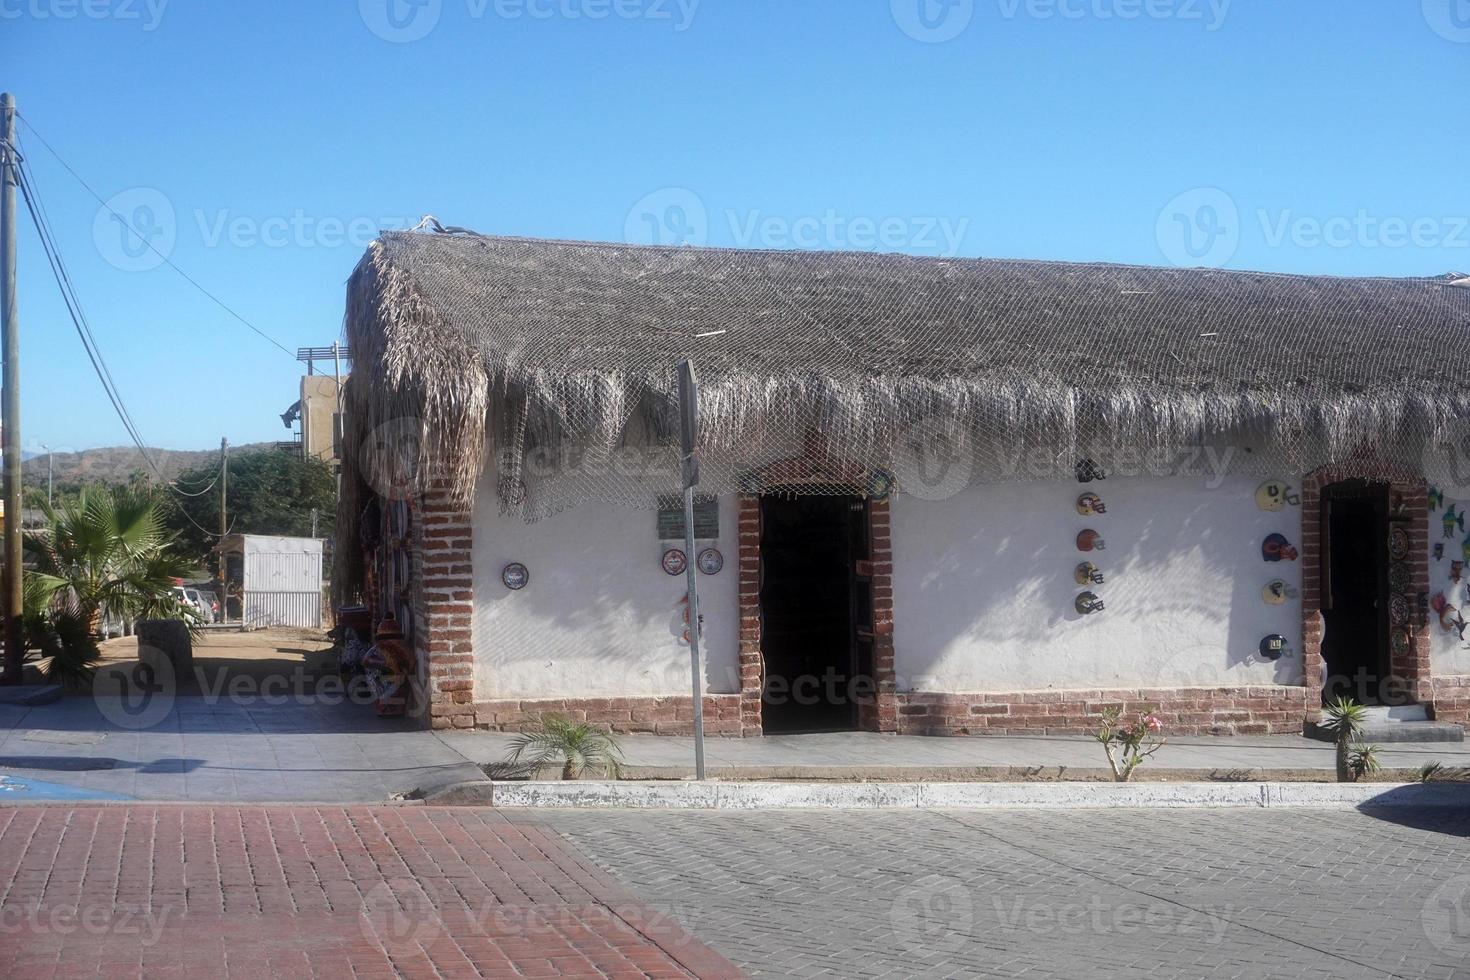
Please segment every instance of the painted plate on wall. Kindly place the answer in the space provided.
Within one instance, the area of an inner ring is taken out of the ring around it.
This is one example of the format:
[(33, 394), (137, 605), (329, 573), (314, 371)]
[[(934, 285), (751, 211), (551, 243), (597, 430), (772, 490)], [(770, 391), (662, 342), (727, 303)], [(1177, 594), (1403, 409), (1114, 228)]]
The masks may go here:
[(1390, 620), (1396, 624), (1405, 624), (1411, 619), (1411, 604), (1407, 596), (1400, 594), (1396, 594), (1390, 597), (1389, 606)]
[(1413, 591), (1413, 574), (1409, 563), (1397, 562), (1390, 565), (1389, 578), (1391, 591), (1398, 593), (1407, 593)]
[(721, 552), (714, 548), (707, 548), (699, 553), (697, 557), (697, 567), (702, 574), (709, 575), (717, 574), (723, 569), (724, 560)]
[(1409, 536), (1405, 528), (1398, 526), (1393, 526), (1390, 531), (1388, 544), (1390, 557), (1395, 561), (1404, 561), (1408, 556), (1410, 548)]
[(687, 568), (687, 558), (684, 552), (678, 549), (671, 549), (663, 553), (661, 561), (661, 566), (666, 573), (672, 576), (683, 574)]
[(1403, 656), (1409, 650), (1410, 644), (1410, 636), (1407, 628), (1396, 628), (1391, 633), (1391, 642), (1392, 650), (1395, 656)]

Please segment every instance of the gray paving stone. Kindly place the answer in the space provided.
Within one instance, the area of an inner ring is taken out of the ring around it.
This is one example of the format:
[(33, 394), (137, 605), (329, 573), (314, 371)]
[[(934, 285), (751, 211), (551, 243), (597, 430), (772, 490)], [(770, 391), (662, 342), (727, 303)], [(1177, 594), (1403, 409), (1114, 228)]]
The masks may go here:
[(1470, 977), (1470, 812), (1182, 811), (561, 811), (514, 813), (512, 820), (547, 823), (650, 903), (665, 910), (755, 976), (778, 976), (1197, 977), (1301, 978)]

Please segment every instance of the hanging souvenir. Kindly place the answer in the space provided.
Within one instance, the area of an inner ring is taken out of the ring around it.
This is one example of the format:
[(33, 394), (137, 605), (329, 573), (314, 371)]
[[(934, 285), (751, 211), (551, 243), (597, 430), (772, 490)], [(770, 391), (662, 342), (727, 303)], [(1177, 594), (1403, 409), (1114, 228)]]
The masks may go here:
[(1442, 542), (1437, 542), (1433, 545), (1432, 552), (1433, 556), (1436, 561), (1442, 560), (1444, 555), (1444, 547)]
[(661, 566), (665, 572), (671, 576), (683, 575), (687, 568), (687, 557), (683, 551), (678, 549), (669, 549), (662, 554)]
[(1079, 614), (1087, 615), (1104, 610), (1104, 602), (1094, 593), (1090, 591), (1084, 591), (1077, 596), (1074, 602), (1074, 607)]
[(1096, 462), (1089, 458), (1084, 458), (1077, 461), (1075, 469), (1078, 482), (1085, 483), (1107, 479), (1104, 471)]
[(1079, 551), (1090, 552), (1096, 550), (1105, 550), (1105, 542), (1096, 530), (1085, 529), (1077, 534), (1076, 545)]
[(1391, 559), (1395, 561), (1402, 561), (1407, 558), (1410, 548), (1409, 536), (1405, 528), (1401, 526), (1393, 526), (1389, 534), (1388, 548)]
[(1300, 504), (1300, 497), (1284, 481), (1276, 480), (1269, 480), (1259, 486), (1255, 492), (1255, 500), (1260, 510), (1273, 512), (1282, 510), (1289, 504), (1294, 506)]
[(1400, 562), (1389, 565), (1389, 582), (1391, 591), (1406, 593), (1412, 591), (1413, 581), (1413, 571), (1408, 563)]
[(1428, 508), (1431, 512), (1444, 505), (1444, 495), (1442, 491), (1434, 487), (1430, 487), (1427, 494)]
[(1271, 634), (1262, 638), (1258, 648), (1260, 655), (1265, 659), (1273, 662), (1279, 660), (1289, 652), (1289, 646), (1286, 637), (1280, 634)]
[(1262, 590), (1262, 597), (1265, 602), (1271, 605), (1281, 605), (1288, 599), (1295, 599), (1299, 594), (1299, 590), (1288, 586), (1283, 580), (1277, 579), (1266, 584)]
[(888, 498), (892, 491), (894, 484), (894, 477), (884, 469), (875, 469), (869, 473), (866, 485), (866, 495), (871, 499), (880, 501)]
[(1080, 515), (1087, 516), (1106, 514), (1106, 506), (1103, 500), (1095, 493), (1088, 492), (1080, 495), (1076, 502), (1076, 510)]
[(1295, 561), (1298, 556), (1298, 552), (1281, 533), (1272, 533), (1263, 540), (1262, 547), (1262, 557), (1266, 562)]
[(1459, 641), (1463, 642), (1465, 638), (1464, 633), (1466, 628), (1470, 623), (1465, 620), (1461, 614), (1457, 611), (1455, 616), (1451, 623), (1457, 633), (1457, 637)]
[(1411, 616), (1410, 602), (1407, 596), (1400, 594), (1390, 595), (1389, 604), (1389, 616), (1392, 623), (1399, 624), (1405, 624), (1409, 623)]
[(1462, 533), (1465, 529), (1465, 516), (1463, 510), (1457, 514), (1452, 503), (1446, 510), (1441, 519), (1444, 538), (1452, 538), (1457, 527)]
[(706, 548), (697, 555), (697, 567), (700, 572), (706, 575), (714, 575), (719, 573), (723, 567), (724, 560), (721, 552), (714, 548)]
[(1074, 578), (1077, 584), (1081, 585), (1092, 584), (1103, 584), (1105, 579), (1103, 574), (1093, 562), (1082, 562), (1075, 567)]
[(1430, 601), (1431, 607), (1437, 615), (1442, 629), (1447, 632), (1456, 629), (1453, 619), (1458, 618), (1459, 614), (1458, 608), (1450, 604), (1442, 592), (1434, 595)]
[(1462, 543), (1462, 556), (1465, 561), (1470, 562), (1470, 537), (1467, 537)]
[(1457, 584), (1460, 582), (1465, 562), (1460, 560), (1452, 560), (1450, 568), (1450, 579), (1452, 583)]
[(526, 587), (529, 581), (529, 573), (527, 568), (523, 563), (513, 562), (504, 566), (502, 570), (502, 581), (507, 590), (518, 591)]

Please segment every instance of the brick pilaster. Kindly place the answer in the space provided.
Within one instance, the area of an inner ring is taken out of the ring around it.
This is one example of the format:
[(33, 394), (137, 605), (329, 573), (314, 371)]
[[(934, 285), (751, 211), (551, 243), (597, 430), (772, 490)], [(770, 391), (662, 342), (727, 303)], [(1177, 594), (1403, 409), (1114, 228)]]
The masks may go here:
[(753, 736), (762, 734), (762, 700), (764, 673), (761, 639), (759, 590), (760, 586), (760, 501), (758, 495), (740, 495), (738, 505), (738, 544), (739, 614), (740, 726), (744, 734)]
[(441, 481), (434, 484), (421, 495), (415, 538), (415, 617), (414, 640), (420, 658), (420, 709), (424, 720), (431, 728), (472, 728), (475, 723), (473, 680), (473, 510), (454, 501)]
[(894, 734), (898, 730), (894, 641), (893, 633), (894, 619), (892, 550), (889, 499), (869, 501), (870, 558), (873, 564), (871, 583), (874, 638), (872, 667), (875, 692), (875, 711), (870, 718), (863, 718), (862, 729)]

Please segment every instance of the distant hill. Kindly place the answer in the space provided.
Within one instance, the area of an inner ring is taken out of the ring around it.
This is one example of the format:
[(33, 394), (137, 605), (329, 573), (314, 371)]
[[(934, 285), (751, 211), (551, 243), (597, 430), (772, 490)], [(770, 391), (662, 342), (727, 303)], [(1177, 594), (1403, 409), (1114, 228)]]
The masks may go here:
[[(95, 482), (114, 484), (127, 483), (135, 472), (152, 472), (136, 446), (99, 448), (72, 453), (54, 453), (53, 478), (57, 488)], [(218, 459), (219, 449), (182, 451), (149, 448), (149, 452), (165, 479), (173, 480), (187, 470), (214, 463)], [(44, 488), (47, 480), (47, 455), (42, 453), (23, 460), (23, 485)], [(256, 443), (230, 448), (231, 455), (273, 449), (274, 443)]]

